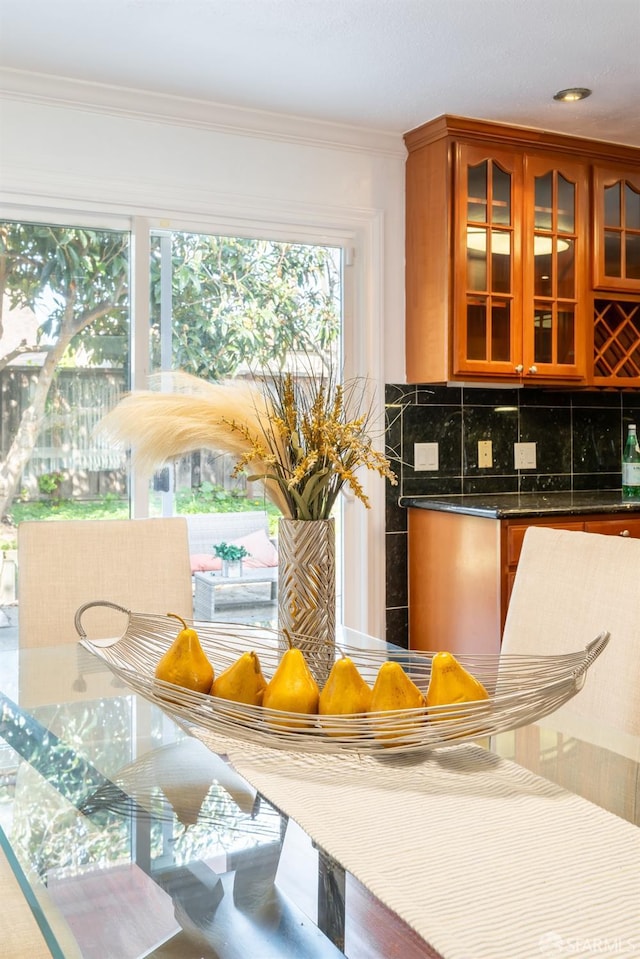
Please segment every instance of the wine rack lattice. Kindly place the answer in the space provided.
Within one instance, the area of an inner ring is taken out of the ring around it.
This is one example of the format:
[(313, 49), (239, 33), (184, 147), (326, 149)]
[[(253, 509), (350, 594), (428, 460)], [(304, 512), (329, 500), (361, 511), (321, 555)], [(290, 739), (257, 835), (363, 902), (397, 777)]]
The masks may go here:
[(594, 304), (594, 380), (599, 381), (605, 380), (611, 384), (616, 384), (636, 378), (640, 378), (640, 302), (596, 300)]

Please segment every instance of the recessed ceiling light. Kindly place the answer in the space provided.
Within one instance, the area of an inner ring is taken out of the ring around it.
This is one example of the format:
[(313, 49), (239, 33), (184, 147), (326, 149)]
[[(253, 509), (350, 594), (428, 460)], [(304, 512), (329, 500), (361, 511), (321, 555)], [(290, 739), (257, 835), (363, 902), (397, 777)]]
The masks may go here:
[(574, 87), (576, 88), (569, 88), (558, 91), (552, 99), (563, 102), (575, 102), (586, 98), (590, 96), (592, 92), (590, 89), (586, 88)]

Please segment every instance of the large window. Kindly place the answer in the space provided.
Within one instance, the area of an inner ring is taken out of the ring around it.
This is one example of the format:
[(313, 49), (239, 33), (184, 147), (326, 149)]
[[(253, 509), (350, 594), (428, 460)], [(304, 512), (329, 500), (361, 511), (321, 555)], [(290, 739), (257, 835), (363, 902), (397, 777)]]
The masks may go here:
[[(237, 378), (259, 379), (268, 370), (286, 369), (301, 377), (308, 375), (310, 362), (317, 368), (339, 368), (341, 349), (341, 250), (331, 247), (185, 232), (154, 231), (150, 244), (150, 367), (153, 372), (180, 370), (208, 380), (222, 381)], [(156, 473), (149, 495), (150, 515), (185, 513), (230, 513), (248, 510), (267, 510), (272, 538), (277, 538), (277, 510), (264, 497), (262, 486), (234, 473), (235, 457), (210, 448), (198, 450)], [(269, 583), (251, 584), (230, 581), (217, 589), (217, 619), (250, 618), (258, 622), (274, 622), (275, 602), (266, 611), (261, 600), (271, 597)], [(338, 534), (338, 571), (341, 567), (341, 538)], [(336, 517), (338, 532), (342, 527), (339, 508)]]
[[(118, 470), (122, 459), (98, 441), (93, 432), (101, 415), (128, 387), (130, 321), (129, 298), (129, 233), (32, 223), (5, 222), (0, 224), (0, 284), (1, 288), (0, 359), (0, 518), (18, 522), (21, 518), (56, 515), (66, 516), (72, 510), (88, 516), (98, 501), (110, 496), (114, 501), (126, 494)], [(7, 546), (7, 529), (3, 526), (2, 545)]]
[(130, 232), (9, 221), (0, 224), (0, 275), (3, 284), (0, 335), (0, 515), (6, 519), (0, 531), (0, 547), (7, 553), (15, 546), (15, 526), (21, 519), (145, 515), (266, 509), (271, 513), (272, 533), (277, 533), (275, 511), (265, 503), (260, 487), (235, 474), (231, 457), (205, 448), (157, 472), (144, 491), (131, 482), (126, 457), (106, 445), (94, 432), (100, 418), (137, 379), (131, 374), (137, 353), (147, 356), (150, 372), (180, 369), (207, 379), (259, 376), (264, 369), (283, 368), (303, 374), (309, 359), (339, 367), (341, 360), (342, 306), (342, 257), (337, 247), (186, 232), (151, 231), (148, 236), (148, 327), (138, 317), (132, 328), (130, 274), (140, 276), (141, 264), (130, 262)]
[[(152, 235), (151, 247), (150, 364), (152, 371), (180, 370), (208, 380), (260, 377), (265, 370), (286, 369), (305, 375), (310, 357), (325, 366), (340, 364), (341, 294), (340, 251), (334, 248), (177, 232)], [(156, 485), (171, 495), (165, 498), (165, 513), (198, 510), (198, 501), (209, 499), (209, 509), (247, 508), (261, 493), (242, 477), (233, 476), (234, 460), (217, 451), (200, 451), (155, 478)], [(157, 499), (151, 511), (158, 510)]]

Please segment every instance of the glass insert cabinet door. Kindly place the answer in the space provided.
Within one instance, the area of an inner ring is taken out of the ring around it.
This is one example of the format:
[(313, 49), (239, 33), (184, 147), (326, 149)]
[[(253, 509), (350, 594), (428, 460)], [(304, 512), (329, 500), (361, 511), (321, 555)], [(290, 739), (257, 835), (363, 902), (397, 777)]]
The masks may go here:
[(640, 292), (640, 171), (612, 172), (602, 169), (596, 169), (594, 179), (595, 215), (594, 220), (595, 286), (599, 288)]
[(579, 163), (558, 165), (554, 158), (524, 156), (520, 153), (495, 150), (489, 155), (483, 149), (459, 144), (456, 154), (456, 186), (454, 312), (455, 372), (528, 379), (583, 379), (585, 364), (585, 320), (581, 313), (584, 308), (588, 181), (586, 168)]
[(526, 157), (525, 162), (524, 198), (523, 301), (523, 359), (524, 375), (532, 377), (554, 376), (582, 378), (585, 371), (586, 297), (586, 283), (588, 174), (586, 168), (578, 163), (555, 163), (552, 157)]
[(456, 373), (482, 373), (516, 375), (521, 361), (521, 285), (519, 280), (521, 239), (521, 159), (507, 152), (496, 151), (490, 155), (480, 148), (459, 144), (456, 149), (455, 164), (456, 177), (454, 275), (454, 361)]

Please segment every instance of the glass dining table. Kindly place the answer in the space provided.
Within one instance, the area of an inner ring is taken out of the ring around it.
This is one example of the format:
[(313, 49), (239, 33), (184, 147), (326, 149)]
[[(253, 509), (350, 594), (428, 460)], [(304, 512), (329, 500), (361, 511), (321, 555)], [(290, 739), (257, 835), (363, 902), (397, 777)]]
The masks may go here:
[[(49, 953), (56, 959), (330, 959), (345, 955), (352, 959), (449, 959), (424, 933), (381, 898), (292, 814), (238, 773), (224, 753), (216, 753), (156, 705), (132, 691), (107, 666), (78, 643), (63, 646), (9, 650), (0, 653), (0, 843)], [(499, 756), (628, 823), (640, 823), (640, 743), (637, 738), (574, 718), (559, 730), (552, 718), (483, 740), (477, 747), (494, 757)], [(549, 940), (546, 954), (569, 955), (570, 942), (559, 948)], [(368, 642), (368, 638), (343, 629), (345, 642)], [(397, 817), (404, 816), (401, 790), (396, 799)]]

